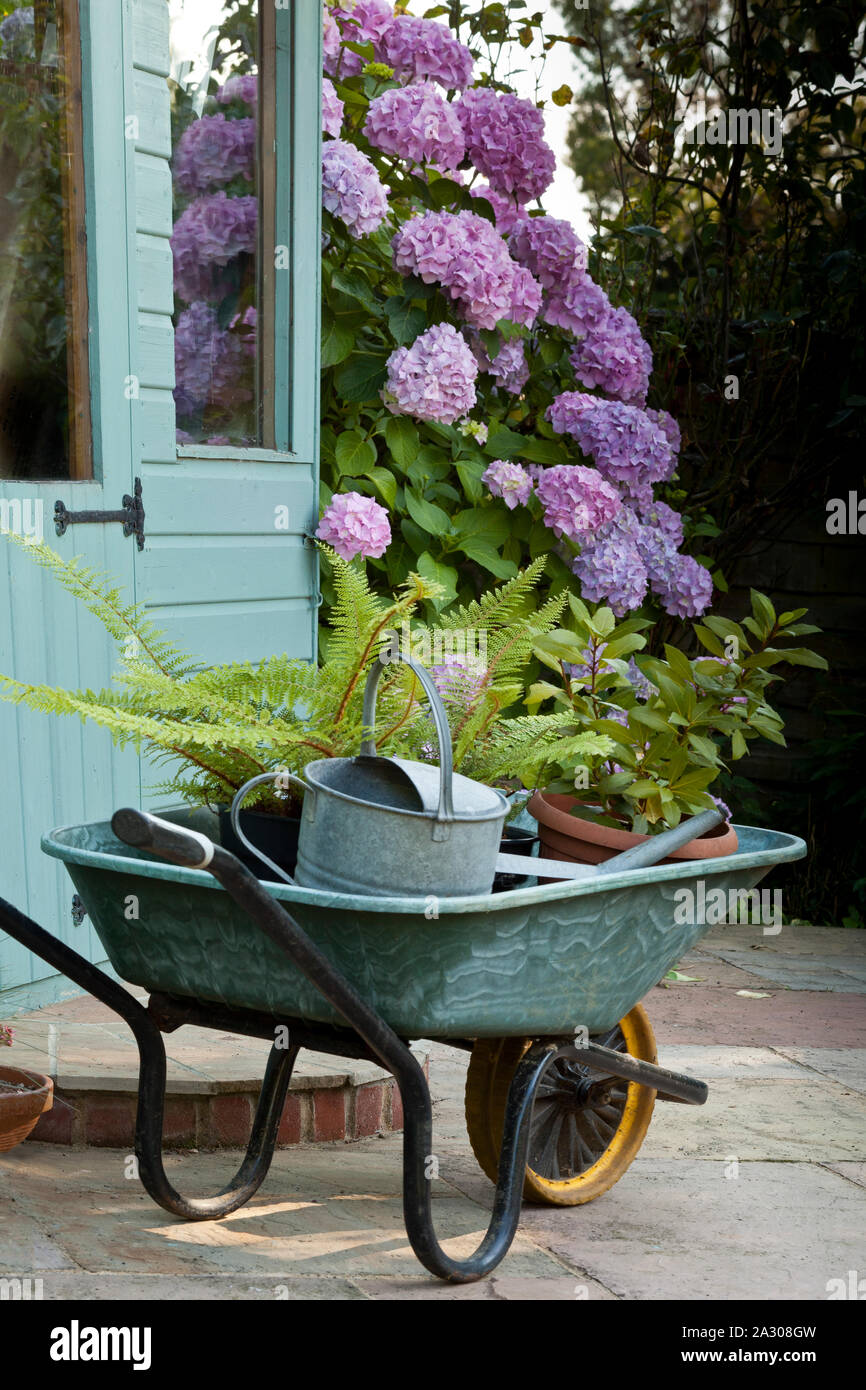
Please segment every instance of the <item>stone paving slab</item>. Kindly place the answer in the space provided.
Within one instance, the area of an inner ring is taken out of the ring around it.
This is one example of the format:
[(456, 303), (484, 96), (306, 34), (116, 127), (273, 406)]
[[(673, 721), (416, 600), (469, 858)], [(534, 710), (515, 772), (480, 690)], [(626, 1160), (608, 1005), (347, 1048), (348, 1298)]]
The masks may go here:
[(377, 1295), (364, 1291), (362, 1284), (339, 1278), (300, 1278), (291, 1272), (245, 1278), (228, 1275), (184, 1275), (168, 1277), (155, 1273), (109, 1274), (90, 1274), (83, 1272), (56, 1271), (42, 1277), (42, 1296), (45, 1301), (145, 1301), (246, 1301), (269, 1302), (294, 1301), (360, 1301)]
[(853, 1048), (845, 1049), (816, 1046), (812, 1047), (801, 1047), (781, 1046), (774, 1050), (780, 1055), (790, 1059), (807, 1070), (838, 1082), (850, 1090), (866, 1095), (866, 1048)]
[(866, 1267), (864, 1228), (866, 1201), (863, 1190), (840, 1175), (808, 1163), (740, 1163), (738, 1178), (726, 1181), (721, 1166), (690, 1158), (682, 1160), (637, 1157), (625, 1178), (602, 1199), (564, 1214), (540, 1207), (524, 1207), (522, 1226), (527, 1235), (551, 1252), (584, 1265), (589, 1275), (622, 1299), (794, 1300), (827, 1299), (827, 1281)]
[[(119, 1155), (90, 1149), (84, 1163), (66, 1165), (66, 1183), (50, 1148), (35, 1145), (21, 1146), (0, 1160), (0, 1193), (5, 1204), (12, 1192), (26, 1213), (38, 1211), (40, 1226), (80, 1268), (98, 1273), (158, 1272), (172, 1277), (218, 1273), (240, 1277), (275, 1276), (290, 1269), (294, 1275), (418, 1277), (419, 1267), (406, 1238), (402, 1217), (400, 1143), (385, 1141), (304, 1149), (300, 1165), (278, 1150), (264, 1193), (221, 1221), (185, 1223), (157, 1209), (138, 1185), (123, 1178)], [(490, 1218), (485, 1210), (443, 1182), (434, 1185), (437, 1230), (445, 1248), (455, 1257), (466, 1257), (479, 1244)], [(509, 1278), (561, 1278), (563, 1263), (518, 1234), (507, 1261)], [(212, 1190), (219, 1184), (214, 1162), (193, 1157), (167, 1165), (170, 1180), (188, 1194)], [(57, 1202), (58, 1190), (69, 1199)]]
[(866, 1156), (866, 1097), (827, 1080), (819, 1084), (813, 1075), (805, 1080), (750, 1080), (722, 1078), (712, 1082), (707, 1103), (699, 1108), (658, 1102), (641, 1156), (670, 1158), (678, 1156), (723, 1160), (734, 1154), (741, 1160), (814, 1161), (859, 1160)]

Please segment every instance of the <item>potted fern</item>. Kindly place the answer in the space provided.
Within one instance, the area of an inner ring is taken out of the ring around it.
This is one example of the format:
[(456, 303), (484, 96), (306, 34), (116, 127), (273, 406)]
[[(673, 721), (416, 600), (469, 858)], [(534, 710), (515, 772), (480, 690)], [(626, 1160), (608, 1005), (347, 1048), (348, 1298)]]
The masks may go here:
[[(456, 766), (472, 777), (494, 769), (486, 754), (504, 711), (523, 694), (522, 671), (532, 654), (533, 643), (554, 628), (564, 609), (565, 596), (547, 601), (536, 612), (533, 592), (545, 568), (543, 559), (474, 602), (428, 624), (422, 619), (442, 598), (438, 585), (412, 573), (397, 596), (387, 600), (372, 593), (363, 569), (322, 547), (332, 571), (335, 597), (319, 666), (283, 655), (252, 663), (205, 664), (178, 649), (134, 606), (126, 605), (115, 583), (74, 560), (65, 560), (47, 545), (26, 545), (26, 552), (98, 618), (119, 646), (114, 688), (94, 692), (33, 685), (0, 674), (0, 697), (47, 713), (75, 715), (106, 728), (117, 745), (131, 744), (166, 768), (166, 777), (154, 788), (165, 800), (222, 810), (225, 834), (226, 808), (242, 785), (257, 774), (273, 771), (275, 780), (252, 791), (248, 802), (254, 817), (242, 825), (249, 838), (291, 872), (291, 843), (300, 805), (282, 771), (301, 775), (307, 762), (317, 758), (350, 756), (361, 748), (363, 685), (369, 665), (390, 644), (409, 641), (414, 655), (436, 668), (437, 654), (444, 654), (443, 670), (458, 651), (472, 649), (472, 697), (464, 704), (445, 698), (451, 719)], [(376, 735), (381, 752), (415, 757), (429, 736), (429, 722), (414, 675), (407, 666), (394, 661), (380, 686)]]

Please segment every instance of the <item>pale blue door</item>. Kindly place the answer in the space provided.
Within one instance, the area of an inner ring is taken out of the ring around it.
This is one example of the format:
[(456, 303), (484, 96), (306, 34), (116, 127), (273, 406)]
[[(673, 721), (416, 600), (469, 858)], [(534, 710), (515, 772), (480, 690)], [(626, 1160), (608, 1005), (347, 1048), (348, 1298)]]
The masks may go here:
[[(315, 551), (304, 541), (317, 515), (319, 280), (320, 21), (318, 4), (271, 5), (241, 0), (246, 54), (226, 60), (218, 36), (237, 6), (216, 0), (81, 0), (82, 177), (86, 230), (91, 479), (4, 478), (0, 429), (0, 498), (41, 504), (46, 539), (63, 555), (77, 555), (116, 578), (180, 644), (207, 660), (254, 659), (276, 650), (314, 659), (318, 588)], [(104, 956), (88, 924), (72, 925), (70, 881), (38, 848), (45, 827), (105, 817), (119, 804), (156, 804), (147, 786), (158, 778), (132, 754), (114, 751), (105, 733), (0, 704), (5, 794), (0, 799), (0, 893), (94, 961)], [(0, 552), (0, 669), (21, 680), (96, 688), (109, 684), (115, 652), (103, 631), (12, 545), (4, 540)], [(255, 215), (255, 240), (234, 264), (198, 267), (210, 283), (184, 282), (177, 223), (220, 209), (223, 195)], [(58, 997), (68, 986), (41, 963), (0, 933), (0, 1012)], [(57, 498), (73, 511), (117, 509), (139, 478), (145, 516), (143, 549), (115, 523), (75, 524), (57, 538), (51, 520)], [(255, 125), (255, 165), (249, 191), (241, 173), (225, 187), (204, 155), (196, 166), (199, 137), (213, 131), (241, 144)], [(227, 87), (233, 69), (256, 74), (256, 85)], [(212, 324), (212, 338), (204, 342), (198, 323)]]

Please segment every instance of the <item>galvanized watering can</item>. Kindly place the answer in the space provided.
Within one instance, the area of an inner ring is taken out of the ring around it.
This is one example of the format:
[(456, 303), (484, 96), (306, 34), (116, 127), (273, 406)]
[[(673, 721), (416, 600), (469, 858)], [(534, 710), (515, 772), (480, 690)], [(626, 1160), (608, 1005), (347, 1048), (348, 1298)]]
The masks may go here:
[(439, 746), (439, 766), (377, 755), (375, 744), (376, 696), (380, 677), (390, 658), (376, 661), (368, 674), (363, 703), (363, 725), (368, 732), (358, 757), (317, 760), (306, 765), (303, 780), (284, 773), (305, 791), (295, 880), (252, 846), (240, 830), (239, 813), (244, 796), (255, 785), (275, 779), (276, 773), (261, 774), (247, 782), (235, 796), (231, 813), (232, 825), (240, 840), (280, 878), (303, 886), (379, 896), (457, 896), (488, 893), (492, 886), (508, 804), (502, 793), (453, 772), (451, 736), (444, 705), (429, 671), (413, 661), (400, 657), (413, 670), (428, 697)]

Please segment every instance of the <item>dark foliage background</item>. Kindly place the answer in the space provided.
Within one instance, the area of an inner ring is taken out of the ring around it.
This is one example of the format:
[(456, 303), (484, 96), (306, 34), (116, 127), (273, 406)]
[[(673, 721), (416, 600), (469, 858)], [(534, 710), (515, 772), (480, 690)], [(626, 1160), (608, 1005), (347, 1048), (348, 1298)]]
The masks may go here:
[[(557, 0), (564, 31), (578, 61), (569, 157), (592, 201), (595, 231), (590, 270), (617, 302), (629, 302), (654, 350), (657, 401), (677, 417), (685, 438), (675, 505), (687, 513), (728, 580), (730, 611), (742, 608), (742, 588), (754, 583), (785, 607), (804, 605), (826, 633), (815, 645), (831, 660), (831, 676), (794, 681), (782, 702), (792, 746), (781, 758), (753, 759), (749, 775), (728, 785), (741, 818), (782, 826), (809, 838), (811, 857), (788, 874), (785, 910), (795, 918), (863, 926), (866, 921), (865, 793), (866, 673), (862, 643), (864, 617), (863, 536), (827, 534), (828, 499), (865, 496), (863, 435), (866, 411), (863, 323), (866, 316), (866, 64), (866, 27), (861, 0), (716, 0), (582, 6), (571, 0)], [(760, 144), (684, 142), (680, 127), (731, 109), (780, 111), (784, 135), (778, 155)]]

